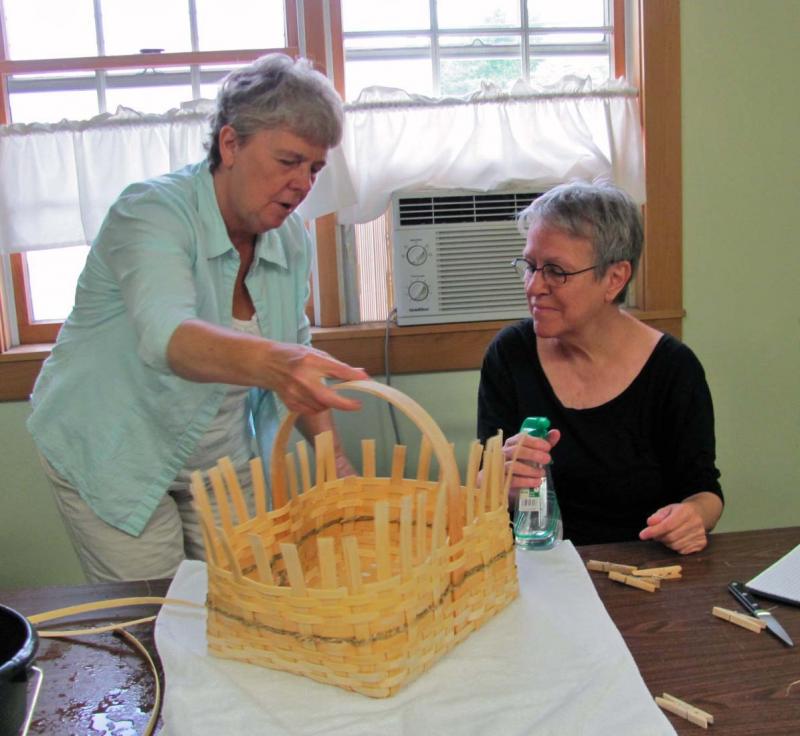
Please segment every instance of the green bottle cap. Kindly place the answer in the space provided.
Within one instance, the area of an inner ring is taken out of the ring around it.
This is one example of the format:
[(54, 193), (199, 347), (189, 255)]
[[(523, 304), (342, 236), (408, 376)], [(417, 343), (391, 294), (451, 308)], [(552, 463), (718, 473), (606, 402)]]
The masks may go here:
[(550, 428), (550, 422), (548, 418), (544, 417), (528, 417), (523, 421), (520, 432), (525, 432), (533, 437), (545, 438)]

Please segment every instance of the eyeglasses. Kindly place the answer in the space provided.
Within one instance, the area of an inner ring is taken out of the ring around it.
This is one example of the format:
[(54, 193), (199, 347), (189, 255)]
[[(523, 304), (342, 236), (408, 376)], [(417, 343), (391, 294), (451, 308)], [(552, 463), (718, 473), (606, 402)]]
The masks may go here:
[(525, 281), (532, 278), (536, 272), (541, 272), (544, 281), (548, 286), (555, 287), (563, 286), (567, 281), (568, 277), (590, 271), (596, 268), (596, 264), (580, 270), (569, 272), (554, 264), (547, 263), (542, 266), (537, 268), (535, 264), (522, 257), (519, 257), (512, 260), (511, 264), (515, 269), (519, 276)]

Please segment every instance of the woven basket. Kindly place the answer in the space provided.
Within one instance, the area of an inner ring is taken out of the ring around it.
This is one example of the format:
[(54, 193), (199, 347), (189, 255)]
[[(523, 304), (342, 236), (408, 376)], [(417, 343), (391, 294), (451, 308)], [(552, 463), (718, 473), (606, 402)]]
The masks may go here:
[[(274, 511), (267, 511), (261, 460), (250, 461), (255, 493), (255, 515), (250, 517), (231, 461), (224, 459), (207, 473), (218, 506), (219, 526), (215, 522), (203, 476), (195, 472), (192, 481), (196, 507), (201, 517), (208, 564), (208, 648), (215, 655), (291, 672), (373, 697), (388, 697), (433, 665), (435, 661), (509, 603), (519, 593), (507, 508), (508, 478), (504, 479), (500, 436), (487, 442), (481, 485), (475, 485), (483, 449), (476, 440), (470, 449), (466, 486), (461, 486), (453, 450), (432, 418), (413, 400), (391, 387), (369, 381), (356, 381), (337, 386), (378, 396), (402, 410), (422, 432), (417, 478), (403, 479), (406, 447), (394, 447), (391, 478), (376, 477), (374, 440), (362, 440), (363, 475), (336, 479), (332, 436), (329, 431), (315, 437), (316, 483), (312, 483), (305, 443), (298, 443), (300, 484), (293, 455), (284, 453), (296, 416), (290, 414), (279, 428), (270, 463)], [(439, 464), (439, 480), (427, 479), (432, 452)]]

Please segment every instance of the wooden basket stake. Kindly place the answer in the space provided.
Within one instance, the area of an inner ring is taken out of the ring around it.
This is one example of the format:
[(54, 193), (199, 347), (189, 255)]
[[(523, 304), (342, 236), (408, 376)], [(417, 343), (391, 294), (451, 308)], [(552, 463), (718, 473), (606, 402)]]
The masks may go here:
[(388, 579), (391, 575), (391, 569), (389, 531), (389, 503), (386, 499), (375, 503), (374, 521), (375, 535), (375, 543), (377, 574), (377, 580), (382, 581)]
[(474, 506), (477, 477), (479, 470), (482, 450), (482, 446), (478, 440), (473, 440), (470, 446), (466, 478), (465, 480), (466, 498), (466, 523), (471, 524), (474, 518)]
[(248, 535), (248, 540), (255, 559), (260, 581), (269, 585), (275, 585), (275, 582), (269, 561), (261, 539), (257, 534), (252, 533)]
[(356, 538), (352, 536), (342, 537), (342, 546), (346, 572), (348, 579), (348, 588), (351, 593), (360, 593), (362, 590), (362, 577), (360, 561), (358, 550), (358, 543)]
[(289, 487), (289, 501), (297, 498), (299, 494), (298, 480), (296, 467), (295, 456), (291, 453), (286, 453), (284, 459)]
[(296, 545), (292, 543), (281, 543), (280, 547), (291, 589), (294, 595), (299, 596), (303, 596), (307, 595), (307, 591), (304, 573)]
[(304, 493), (309, 491), (311, 487), (308, 451), (307, 444), (301, 440), (296, 444), (298, 460), (300, 465), (301, 480)]
[(407, 495), (402, 498), (401, 504), (400, 527), (400, 558), (402, 575), (405, 577), (411, 574), (413, 565), (412, 560), (412, 542), (413, 496)]
[(375, 439), (364, 439), (361, 441), (362, 453), (362, 468), (363, 476), (369, 478), (374, 478), (376, 473), (375, 454)]
[(227, 487), (239, 525), (249, 521), (249, 515), (237, 474), (230, 457), (226, 456), (219, 459), (217, 464), (220, 470)]
[(249, 462), (255, 505), (256, 516), (260, 518), (266, 514), (267, 510), (267, 502), (266, 504), (267, 493), (262, 458), (257, 456), (251, 459)]
[(208, 475), (214, 492), (217, 508), (225, 536), (232, 538), (234, 534), (232, 519), (224, 483), (220, 470), (216, 466), (208, 469)]
[(317, 487), (322, 487), (326, 481), (336, 480), (335, 462), (333, 440), (333, 435), (330, 429), (315, 436), (314, 440), (315, 446), (316, 476), (316, 483)]
[(445, 544), (445, 534), (447, 489), (443, 481), (440, 485), (437, 493), (433, 524), (432, 537), (432, 550), (438, 549)]
[(417, 504), (416, 521), (416, 564), (425, 559), (426, 553), (427, 511), (427, 491), (423, 490), (417, 494), (416, 500)]
[(393, 451), (391, 474), (392, 483), (397, 484), (401, 484), (404, 477), (406, 454), (407, 449), (405, 445), (395, 445)]
[(330, 537), (321, 537), (317, 536), (317, 545), (321, 578), (321, 588), (334, 589), (338, 587), (334, 539)]

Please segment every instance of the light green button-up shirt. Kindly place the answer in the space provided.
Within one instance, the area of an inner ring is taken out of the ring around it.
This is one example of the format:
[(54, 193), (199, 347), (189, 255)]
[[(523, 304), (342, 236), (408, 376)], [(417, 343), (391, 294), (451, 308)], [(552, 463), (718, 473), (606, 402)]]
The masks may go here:
[[(203, 162), (162, 177), (127, 187), (110, 210), (91, 249), (77, 287), (74, 306), (35, 385), (28, 427), (43, 455), (105, 522), (133, 535), (141, 533), (166, 490), (217, 413), (227, 388), (224, 384), (190, 382), (174, 374), (167, 364), (166, 351), (171, 335), (182, 321), (195, 318), (231, 327), (233, 290), (240, 262), (221, 217), (207, 163)], [(304, 307), (308, 297), (311, 256), (310, 239), (299, 217), (293, 213), (281, 227), (258, 236), (254, 261), (245, 281), (264, 337), (283, 342), (310, 344), (310, 330)], [(253, 389), (250, 395), (256, 432), (262, 452), (268, 454), (279, 417), (278, 402), (272, 392)]]

